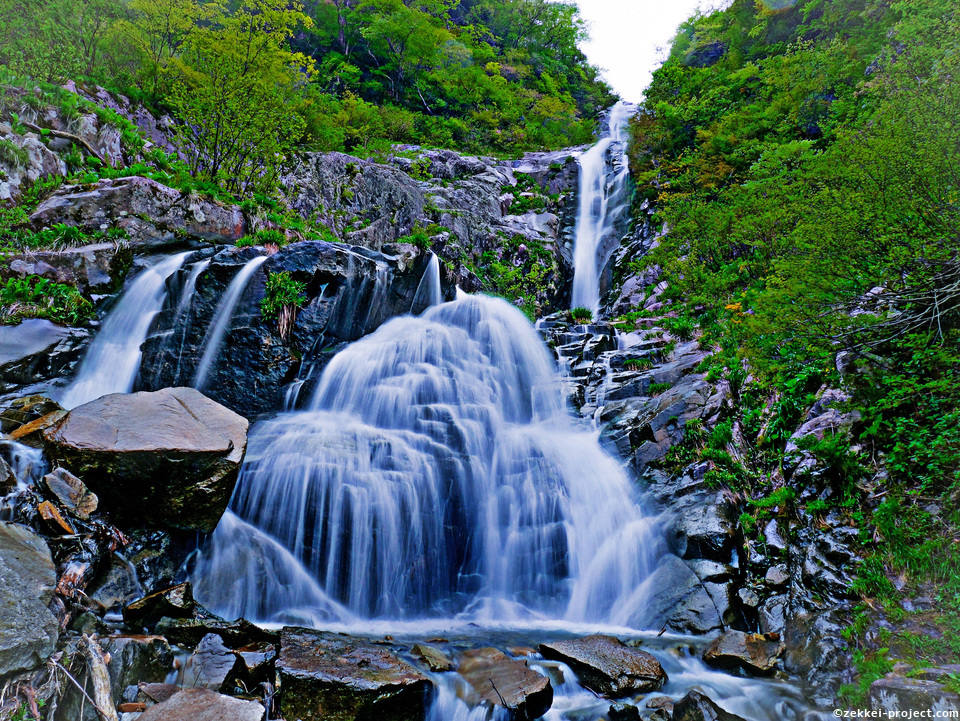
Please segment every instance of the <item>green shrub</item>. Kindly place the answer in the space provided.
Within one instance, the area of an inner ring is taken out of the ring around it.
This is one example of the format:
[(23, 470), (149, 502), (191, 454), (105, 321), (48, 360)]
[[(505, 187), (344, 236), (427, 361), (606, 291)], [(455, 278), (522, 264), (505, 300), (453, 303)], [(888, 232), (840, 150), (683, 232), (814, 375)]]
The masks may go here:
[(624, 369), (639, 370), (645, 370), (651, 368), (654, 364), (653, 360), (647, 357), (641, 358), (633, 358), (625, 360), (623, 363)]
[(0, 142), (0, 163), (16, 167), (22, 167), (26, 165), (29, 160), (29, 154), (25, 149), (9, 139), (2, 139)]
[(25, 318), (44, 318), (60, 324), (76, 325), (90, 319), (93, 314), (93, 306), (77, 289), (71, 286), (58, 283), (32, 274), (23, 278), (10, 278), (0, 289), (0, 320), (5, 324), (14, 324)]
[(274, 273), (270, 273), (266, 283), (266, 293), (260, 304), (261, 313), (264, 320), (277, 320), (281, 338), (288, 339), (296, 319), (297, 312), (307, 300), (305, 292), (306, 284), (293, 278), (287, 270)]
[(672, 383), (665, 382), (663, 383), (651, 383), (648, 389), (648, 391), (651, 396), (655, 396), (660, 394), (672, 388)]
[(576, 307), (570, 310), (571, 319), (578, 323), (588, 323), (593, 321), (593, 313), (590, 309), (583, 307)]
[(287, 239), (286, 235), (283, 231), (275, 229), (261, 229), (250, 235), (246, 235), (236, 241), (235, 245), (240, 248), (254, 246), (274, 245), (281, 247), (287, 243)]

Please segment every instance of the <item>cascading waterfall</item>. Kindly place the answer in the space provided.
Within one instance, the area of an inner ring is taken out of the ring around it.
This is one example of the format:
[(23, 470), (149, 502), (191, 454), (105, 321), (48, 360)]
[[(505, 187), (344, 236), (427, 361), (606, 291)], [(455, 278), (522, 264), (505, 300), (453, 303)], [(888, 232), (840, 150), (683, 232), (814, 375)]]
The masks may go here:
[(414, 297), (411, 311), (415, 312), (426, 307), (438, 305), (442, 302), (442, 293), (439, 262), (439, 257), (431, 251), (427, 265)]
[(325, 368), (307, 411), (285, 413), (255, 425), (231, 506), (193, 572), (199, 598), (226, 616), (318, 625), (372, 618), (408, 619), (456, 616), (494, 623), (546, 619), (602, 622), (614, 616), (643, 624), (643, 601), (633, 594), (663, 553), (656, 522), (642, 510), (621, 467), (599, 447), (597, 435), (577, 428), (563, 407), (559, 378), (544, 343), (522, 313), (500, 299), (464, 295), (456, 301), (428, 308), (422, 316), (397, 318), (338, 354)]
[[(629, 207), (628, 185), (629, 171), (625, 156), (625, 145), (629, 118), (635, 111), (635, 106), (619, 101), (610, 111), (607, 132), (598, 142), (580, 157), (579, 203), (575, 234), (574, 259), (574, 276), (571, 308), (588, 308), (596, 315), (600, 305), (600, 275), (611, 251), (619, 242), (618, 233)], [(616, 156), (611, 160), (609, 156), (612, 151)]]
[(203, 353), (196, 369), (192, 383), (193, 387), (202, 390), (209, 374), (218, 356), (223, 339), (229, 329), (235, 309), (243, 294), (253, 274), (266, 260), (267, 256), (257, 256), (246, 263), (242, 269), (232, 279), (215, 311), (209, 327), (203, 341)]
[(118, 301), (116, 306), (108, 315), (85, 355), (74, 381), (63, 393), (59, 403), (67, 408), (72, 408), (110, 393), (125, 393), (132, 390), (141, 361), (141, 346), (146, 338), (151, 323), (162, 307), (166, 296), (166, 282), (183, 264), (191, 252), (187, 251), (166, 258), (141, 272)]

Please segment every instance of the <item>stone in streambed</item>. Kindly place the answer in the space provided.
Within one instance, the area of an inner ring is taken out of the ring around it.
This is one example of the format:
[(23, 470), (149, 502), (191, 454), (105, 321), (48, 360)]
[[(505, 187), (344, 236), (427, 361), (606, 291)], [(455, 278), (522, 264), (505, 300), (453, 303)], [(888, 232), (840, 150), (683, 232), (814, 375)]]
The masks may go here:
[(613, 636), (596, 635), (583, 638), (561, 641), (540, 645), (540, 652), (547, 658), (567, 663), (577, 675), (583, 685), (606, 697), (617, 698), (659, 689), (668, 678), (658, 660), (649, 653), (628, 646)]
[(204, 637), (184, 666), (182, 685), (186, 688), (206, 688), (216, 691), (229, 691), (242, 671), (242, 664), (239, 658), (229, 649), (224, 644), (219, 636), (211, 633)]
[(58, 637), (58, 622), (47, 606), (53, 598), (57, 577), (49, 549), (44, 541), (24, 526), (0, 521), (0, 677), (39, 666), (55, 649)]
[(175, 694), (165, 701), (149, 708), (139, 717), (137, 721), (263, 721), (265, 713), (264, 707), (256, 701), (246, 701), (219, 694), (211, 690), (199, 689), (186, 689)]
[(82, 481), (65, 469), (57, 468), (42, 478), (42, 484), (48, 496), (68, 511), (83, 519), (88, 519), (97, 508), (99, 502), (97, 496), (88, 489)]
[(190, 619), (196, 614), (197, 606), (192, 594), (192, 588), (189, 581), (169, 588), (149, 594), (127, 605), (123, 610), (124, 621), (129, 627), (137, 629), (147, 626), (152, 626), (162, 618), (179, 618)]
[(911, 709), (960, 710), (960, 695), (946, 689), (939, 683), (929, 680), (889, 676), (873, 682), (869, 688), (868, 701), (871, 710), (879, 712), (883, 711), (891, 715), (895, 712)]
[(466, 700), (471, 705), (484, 704), (508, 709), (512, 719), (537, 719), (548, 711), (553, 703), (553, 690), (548, 678), (528, 667), (524, 662), (512, 659), (493, 647), (468, 650), (462, 656), (457, 671), (467, 682), (471, 689)]
[(98, 495), (103, 507), (115, 519), (135, 526), (213, 531), (230, 498), (246, 446), (248, 421), (191, 388), (168, 388), (159, 391), (108, 395), (73, 409), (41, 433), (49, 456), (78, 476)]
[(731, 630), (716, 638), (703, 654), (703, 660), (708, 664), (715, 667), (728, 670), (742, 669), (749, 673), (764, 675), (770, 674), (775, 670), (778, 658), (784, 652), (784, 646), (779, 640), (778, 634), (749, 634), (741, 631)]
[(417, 644), (412, 647), (411, 652), (425, 664), (429, 670), (436, 672), (446, 672), (453, 669), (453, 663), (441, 650), (433, 646), (426, 644)]
[(698, 691), (693, 690), (674, 705), (672, 721), (745, 721), (744, 719), (721, 708), (709, 698)]
[(423, 721), (432, 685), (425, 676), (381, 646), (340, 634), (318, 632), (306, 629), (289, 627), (282, 630), (279, 658), (276, 665), (282, 690), (281, 713), (284, 718), (306, 721), (351, 721), (376, 719), (380, 721)]

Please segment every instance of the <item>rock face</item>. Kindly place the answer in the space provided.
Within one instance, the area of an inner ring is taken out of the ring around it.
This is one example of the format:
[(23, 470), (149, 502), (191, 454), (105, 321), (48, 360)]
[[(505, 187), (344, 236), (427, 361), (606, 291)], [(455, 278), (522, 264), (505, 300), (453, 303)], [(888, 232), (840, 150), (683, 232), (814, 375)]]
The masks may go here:
[(59, 283), (72, 285), (85, 295), (108, 292), (118, 286), (129, 264), (129, 254), (111, 241), (72, 248), (57, 250), (29, 251), (9, 258), (9, 270), (4, 274), (16, 276), (37, 275)]
[[(390, 318), (412, 311), (427, 260), (422, 254), (401, 268), (397, 259), (365, 249), (320, 241), (306, 241), (285, 246), (255, 270), (241, 294), (203, 388), (213, 399), (248, 417), (277, 409), (283, 402), (283, 386), (295, 382), (302, 386), (300, 396), (305, 399), (324, 364), (347, 343), (366, 335)], [(261, 248), (227, 249), (213, 256), (205, 270), (196, 278), (195, 289), (185, 306), (180, 304), (180, 294), (192, 269), (187, 266), (169, 281), (174, 287), (144, 346), (144, 360), (137, 387), (148, 390), (177, 385), (191, 385), (207, 344), (209, 330), (228, 285), (246, 264), (266, 253)], [(269, 274), (284, 271), (305, 284), (307, 301), (299, 311), (289, 340), (281, 338), (275, 322), (263, 320), (260, 308)]]
[(19, 671), (28, 670), (40, 665), (55, 649), (59, 632), (57, 619), (47, 606), (52, 601), (57, 578), (50, 552), (45, 542), (25, 527), (12, 523), (0, 522), (0, 677)]
[(713, 701), (703, 694), (697, 691), (691, 691), (674, 705), (672, 721), (746, 721), (740, 717), (730, 713), (717, 706)]
[(16, 325), (0, 325), (0, 393), (9, 397), (23, 394), (30, 386), (70, 373), (79, 361), (86, 342), (90, 336), (87, 330), (62, 327), (44, 319), (27, 319)]
[(108, 227), (120, 228), (126, 232), (130, 246), (152, 248), (181, 243), (185, 237), (217, 243), (232, 243), (244, 235), (247, 226), (242, 211), (238, 208), (184, 193), (144, 177), (133, 177), (101, 180), (92, 186), (64, 186), (40, 204), (29, 218), (31, 226), (38, 230), (60, 222), (90, 231), (96, 231)]
[(947, 690), (940, 684), (934, 681), (893, 676), (879, 679), (871, 684), (868, 696), (868, 703), (872, 710), (885, 712), (891, 715), (897, 712), (904, 712), (909, 710), (928, 709), (935, 711), (960, 711), (960, 695)]
[(149, 708), (139, 717), (137, 721), (263, 721), (265, 714), (264, 706), (255, 701), (246, 701), (225, 696), (206, 689), (185, 689), (173, 695), (165, 701)]
[(227, 506), (246, 447), (247, 421), (191, 388), (171, 388), (152, 393), (112, 394), (75, 408), (42, 433), (50, 457), (84, 480), (112, 516), (138, 525), (212, 531)]
[(295, 628), (285, 628), (282, 633), (277, 668), (282, 689), (281, 711), (284, 717), (312, 721), (349, 721), (375, 719), (386, 721), (415, 721), (423, 719), (431, 685), (428, 679), (411, 666), (394, 656), (383, 647), (360, 643), (350, 637)]
[(703, 660), (710, 665), (725, 669), (742, 669), (753, 674), (769, 674), (775, 670), (778, 657), (783, 653), (783, 646), (778, 637), (771, 638), (762, 634), (748, 634), (740, 631), (730, 630), (714, 640), (704, 653)]
[(539, 718), (549, 710), (553, 701), (553, 690), (548, 678), (528, 667), (525, 663), (510, 658), (495, 648), (481, 648), (467, 651), (462, 655), (457, 671), (469, 684), (471, 691), (466, 701), (471, 704), (483, 704), (508, 710), (511, 718), (519, 721)]
[(628, 646), (618, 639), (610, 636), (596, 635), (588, 637), (540, 645), (540, 652), (547, 658), (565, 662), (574, 670), (583, 685), (608, 698), (617, 698), (656, 690), (663, 685), (667, 677), (659, 662), (651, 654)]

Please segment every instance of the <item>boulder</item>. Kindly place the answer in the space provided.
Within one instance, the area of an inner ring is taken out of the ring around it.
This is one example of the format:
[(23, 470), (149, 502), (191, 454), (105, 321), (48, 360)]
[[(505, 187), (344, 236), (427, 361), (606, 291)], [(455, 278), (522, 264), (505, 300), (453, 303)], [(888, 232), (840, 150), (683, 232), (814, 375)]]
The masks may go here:
[(718, 601), (724, 599), (720, 593), (711, 594), (710, 590), (726, 589), (728, 585), (702, 582), (693, 571), (678, 556), (666, 555), (653, 573), (644, 583), (648, 591), (648, 597), (641, 614), (629, 621), (633, 627), (659, 628), (665, 626), (669, 630), (681, 633), (705, 633), (722, 628), (724, 624), (724, 616), (729, 609), (718, 607)]
[(9, 163), (0, 159), (0, 202), (16, 200), (23, 190), (42, 177), (65, 176), (68, 171), (66, 164), (57, 154), (47, 147), (36, 133), (27, 133), (22, 136), (15, 133), (9, 122), (1, 122), (0, 127), (0, 139), (11, 142), (26, 152), (26, 162), (22, 164), (18, 163)]
[(446, 672), (453, 669), (453, 662), (439, 649), (433, 646), (426, 644), (416, 644), (411, 649), (412, 653), (424, 663), (429, 670), (436, 672)]
[(211, 633), (218, 634), (231, 649), (253, 644), (268, 643), (272, 645), (279, 640), (279, 633), (259, 627), (243, 618), (233, 621), (225, 621), (221, 619), (201, 616), (196, 617), (182, 616), (175, 617), (171, 614), (167, 614), (156, 624), (156, 631), (162, 634), (172, 642), (185, 647), (192, 647), (198, 645), (202, 638)]
[(206, 688), (216, 691), (229, 692), (242, 671), (242, 662), (232, 651), (225, 646), (220, 636), (212, 633), (204, 637), (183, 666), (182, 685), (186, 688)]
[(935, 711), (960, 711), (960, 694), (946, 690), (943, 686), (935, 681), (892, 676), (879, 679), (871, 684), (868, 694), (868, 701), (870, 709), (877, 712), (884, 712), (891, 718), (895, 712), (922, 709), (931, 709)]
[(152, 593), (129, 604), (123, 610), (124, 621), (129, 627), (137, 629), (153, 625), (162, 618), (192, 618), (196, 612), (197, 605), (193, 598), (191, 584), (186, 582), (176, 586)]
[(466, 701), (472, 705), (484, 705), (503, 708), (509, 712), (510, 718), (519, 721), (539, 718), (549, 710), (553, 701), (553, 689), (548, 678), (528, 667), (524, 662), (512, 659), (493, 647), (468, 650), (462, 655), (457, 671), (471, 687)]
[(91, 232), (114, 226), (125, 231), (132, 248), (154, 248), (182, 243), (184, 236), (216, 243), (232, 243), (244, 235), (247, 226), (241, 209), (165, 186), (149, 178), (134, 176), (125, 178), (103, 179), (91, 186), (66, 185), (42, 202), (30, 217), (30, 225), (37, 230), (62, 222)]
[(660, 688), (668, 678), (658, 660), (647, 652), (628, 646), (613, 636), (595, 635), (588, 637), (542, 644), (539, 648), (542, 656), (567, 663), (584, 686), (608, 698), (617, 698), (648, 692)]
[[(30, 318), (22, 321), (16, 325), (0, 325), (0, 393), (11, 393), (17, 389), (68, 374), (79, 360), (86, 342), (91, 335), (86, 330), (59, 326), (45, 319)], [(4, 430), (12, 430), (6, 410), (1, 424)]]
[(709, 698), (699, 691), (693, 690), (674, 705), (672, 721), (745, 721), (744, 719), (721, 708)]
[(81, 480), (63, 468), (57, 468), (40, 479), (47, 494), (69, 512), (83, 519), (88, 519), (97, 508), (99, 502), (97, 496), (89, 490)]
[(207, 689), (185, 689), (175, 694), (163, 702), (148, 708), (136, 721), (263, 721), (265, 714), (265, 708), (258, 702), (238, 699), (216, 693)]
[(12, 523), (0, 522), (0, 677), (19, 671), (29, 670), (42, 664), (55, 649), (59, 633), (57, 619), (48, 607), (53, 599), (57, 578), (50, 552), (45, 542), (26, 527)]
[(630, 704), (618, 703), (610, 706), (607, 713), (609, 721), (640, 721), (641, 718), (639, 708)]
[(56, 282), (74, 286), (85, 295), (108, 292), (118, 285), (129, 263), (129, 253), (124, 252), (112, 241), (77, 247), (70, 247), (57, 250), (41, 250), (29, 251), (9, 257), (9, 275), (19, 276), (36, 275)]
[(422, 721), (432, 685), (426, 677), (383, 647), (344, 635), (287, 627), (282, 630), (279, 656), (276, 666), (283, 691), (280, 708), (284, 718), (306, 721), (349, 721), (372, 719), (387, 721)]
[(248, 421), (191, 388), (169, 388), (152, 393), (112, 394), (75, 408), (42, 433), (49, 457), (81, 478), (96, 492), (103, 506), (115, 519), (136, 527), (165, 527), (208, 532), (214, 530), (229, 500), (245, 450)]
[(31, 395), (14, 399), (0, 413), (0, 432), (9, 433), (29, 422), (36, 420), (57, 410), (62, 410), (58, 403), (42, 395)]
[(715, 639), (703, 654), (703, 660), (709, 665), (727, 670), (741, 669), (749, 673), (764, 675), (772, 673), (776, 667), (778, 659), (785, 649), (779, 638), (779, 634), (751, 634), (731, 629)]

